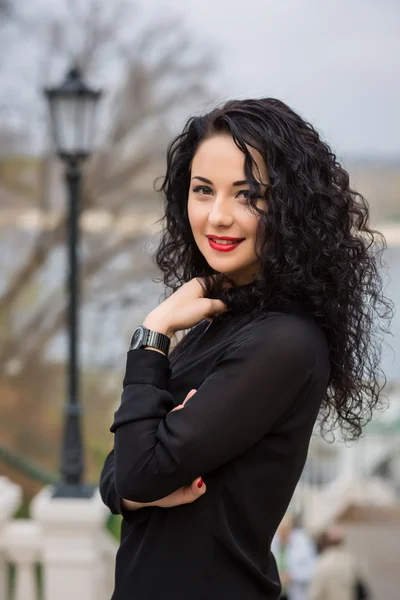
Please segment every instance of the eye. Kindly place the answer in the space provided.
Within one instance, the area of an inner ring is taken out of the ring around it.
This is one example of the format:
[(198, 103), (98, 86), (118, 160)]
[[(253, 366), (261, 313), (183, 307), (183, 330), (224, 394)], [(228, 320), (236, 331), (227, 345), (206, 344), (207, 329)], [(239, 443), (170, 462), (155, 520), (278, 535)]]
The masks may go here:
[(210, 187), (206, 186), (196, 186), (193, 190), (194, 193), (198, 193), (201, 195), (208, 195), (212, 194), (212, 190)]
[[(250, 190), (240, 190), (236, 196), (236, 197), (240, 197), (244, 200), (247, 205), (250, 197)], [(256, 196), (257, 200), (262, 200), (265, 198), (261, 195)]]

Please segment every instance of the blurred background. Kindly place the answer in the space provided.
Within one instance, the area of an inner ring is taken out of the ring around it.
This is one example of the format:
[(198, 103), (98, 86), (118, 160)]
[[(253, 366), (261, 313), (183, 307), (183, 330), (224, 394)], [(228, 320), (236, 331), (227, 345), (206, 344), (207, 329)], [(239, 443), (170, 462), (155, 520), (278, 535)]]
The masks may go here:
[[(400, 5), (398, 1), (339, 0), (329, 3), (316, 0), (250, 0), (246, 2), (219, 0), (43, 0), (0, 0), (0, 473), (24, 491), (16, 516), (28, 516), (29, 501), (47, 484), (58, 481), (68, 379), (68, 343), (66, 279), (68, 270), (67, 235), (68, 188), (64, 178), (65, 166), (55, 152), (44, 86), (57, 86), (76, 62), (89, 86), (104, 92), (98, 104), (93, 148), (83, 166), (79, 259), (81, 267), (80, 353), (83, 455), (85, 460), (85, 481), (96, 483), (106, 455), (114, 443), (109, 428), (119, 399), (126, 351), (133, 328), (156, 306), (164, 289), (152, 279), (160, 275), (152, 261), (164, 200), (153, 190), (153, 181), (164, 173), (166, 146), (190, 115), (200, 113), (229, 98), (273, 96), (282, 99), (314, 125), (349, 171), (353, 187), (365, 196), (371, 207), (371, 224), (385, 235), (389, 247), (385, 250), (387, 295), (400, 306), (400, 40)], [(344, 524), (349, 545), (368, 565), (369, 580), (378, 598), (395, 599), (399, 585), (400, 507), (400, 315), (396, 314), (384, 346), (383, 366), (388, 382), (386, 391), (391, 407), (376, 417), (357, 444), (329, 443), (314, 436), (308, 462), (292, 506), (312, 532), (337, 519)]]

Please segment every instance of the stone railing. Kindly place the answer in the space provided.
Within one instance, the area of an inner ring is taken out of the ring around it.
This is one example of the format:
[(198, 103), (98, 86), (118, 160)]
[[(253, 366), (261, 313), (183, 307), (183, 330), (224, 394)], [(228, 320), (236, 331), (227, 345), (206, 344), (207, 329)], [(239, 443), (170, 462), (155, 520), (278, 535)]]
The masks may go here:
[(400, 505), (400, 394), (392, 394), (390, 407), (379, 421), (372, 423), (357, 442), (347, 445), (338, 439), (336, 443), (330, 444), (317, 437), (312, 439), (308, 460), (292, 500), (291, 508), (293, 512), (302, 516), (305, 527), (314, 532), (320, 531), (336, 519), (350, 506), (395, 507)]
[[(30, 507), (31, 519), (14, 519), (13, 516), (21, 505), (22, 497), (20, 488), (4, 477), (0, 477), (0, 600), (49, 600), (69, 600), (73, 599), (98, 600), (109, 600), (113, 592), (115, 556), (118, 544), (105, 528), (105, 522), (109, 514), (108, 510), (103, 504), (97, 490), (91, 499), (53, 499), (51, 486), (44, 488), (33, 500)], [(14, 592), (11, 597), (11, 586)]]

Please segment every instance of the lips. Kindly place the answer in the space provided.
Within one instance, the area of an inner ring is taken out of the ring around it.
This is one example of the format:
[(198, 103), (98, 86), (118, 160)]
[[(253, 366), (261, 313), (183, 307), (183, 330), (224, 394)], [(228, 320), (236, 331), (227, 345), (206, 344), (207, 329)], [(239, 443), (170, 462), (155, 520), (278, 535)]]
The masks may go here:
[(218, 241), (231, 241), (232, 243), (235, 242), (243, 241), (244, 238), (239, 238), (228, 236), (208, 235), (205, 236), (209, 239), (210, 239)]
[(224, 238), (212, 238), (207, 236), (211, 248), (217, 251), (224, 252), (228, 252), (234, 250), (244, 239), (223, 237)]

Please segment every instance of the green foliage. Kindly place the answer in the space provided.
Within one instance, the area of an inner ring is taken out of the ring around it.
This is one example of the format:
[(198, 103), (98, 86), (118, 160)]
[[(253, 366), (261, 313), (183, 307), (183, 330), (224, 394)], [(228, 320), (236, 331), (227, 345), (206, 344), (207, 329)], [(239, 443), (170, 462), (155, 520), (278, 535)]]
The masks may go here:
[(107, 522), (107, 528), (113, 536), (117, 541), (118, 543), (120, 540), (120, 536), (121, 522), (122, 518), (118, 515), (115, 515), (111, 514)]
[(34, 480), (42, 482), (44, 484), (55, 484), (58, 480), (57, 474), (47, 472), (31, 461), (11, 450), (4, 447), (0, 447), (0, 460), (11, 467), (28, 476)]

